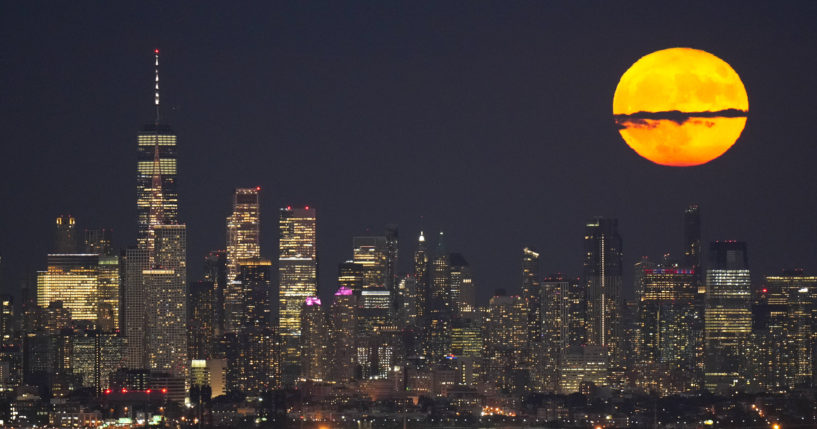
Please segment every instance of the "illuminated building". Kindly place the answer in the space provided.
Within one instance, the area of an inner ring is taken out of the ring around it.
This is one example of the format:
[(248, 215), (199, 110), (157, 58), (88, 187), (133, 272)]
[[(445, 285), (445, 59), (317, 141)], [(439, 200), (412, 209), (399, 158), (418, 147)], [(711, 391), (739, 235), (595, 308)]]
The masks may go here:
[(214, 332), (219, 336), (224, 330), (224, 292), (227, 286), (227, 252), (223, 250), (210, 251), (205, 257), (204, 264), (204, 280), (209, 281), (213, 283), (214, 303)]
[(272, 306), (270, 301), (271, 287), (270, 271), (271, 261), (261, 258), (240, 260), (238, 267), (239, 271), (234, 282), (239, 288), (239, 296), (243, 298), (238, 309), (240, 316), (235, 336), (231, 335), (233, 342), (233, 353), (227, 356), (231, 370), (228, 377), (228, 383), (234, 389), (255, 394), (278, 387), (280, 374), (277, 354), (280, 350), (280, 340), (273, 328)]
[(392, 320), (391, 309), (391, 293), (384, 288), (362, 290), (359, 298), (358, 321), (358, 332), (364, 334), (378, 328), (382, 328), (391, 324)]
[(185, 225), (158, 225), (154, 227), (155, 247), (155, 267), (143, 271), (142, 275), (146, 293), (146, 346), (148, 368), (169, 373), (186, 380), (188, 366), (187, 351), (187, 306), (186, 241), (187, 237)]
[(387, 225), (385, 233), (386, 245), (386, 281), (385, 285), (386, 289), (392, 291), (396, 288), (398, 279), (397, 269), (398, 265), (399, 247), (399, 230), (397, 225)]
[(363, 289), (364, 279), (364, 267), (360, 264), (350, 261), (346, 261), (346, 262), (339, 264), (338, 281), (339, 287), (344, 287), (353, 291), (359, 295)]
[(540, 271), (539, 253), (525, 246), (522, 251), (521, 270), (521, 297), (525, 301), (527, 308), (526, 314), (527, 318), (527, 338), (524, 353), (527, 358), (526, 366), (531, 369), (531, 375), (535, 385), (542, 385), (540, 378), (544, 374), (534, 368), (541, 366), (544, 356), (542, 348), (542, 322)]
[(684, 217), (684, 242), (683, 259), (682, 264), (684, 268), (688, 268), (693, 270), (697, 273), (701, 265), (701, 227), (700, 210), (698, 204), (692, 204), (685, 210)]
[(316, 217), (314, 208), (306, 207), (302, 209), (289, 207), (280, 210), (279, 233), (279, 330), (284, 345), (283, 368), (284, 383), (288, 385), (299, 377), (300, 350), (299, 341), (301, 332), (300, 315), (306, 297), (317, 295)]
[(814, 374), (813, 348), (814, 340), (814, 316), (817, 293), (817, 277), (804, 274), (803, 270), (790, 270), (774, 276), (766, 276), (760, 294), (760, 301), (753, 309), (753, 373), (761, 387), (767, 391), (782, 393), (811, 382)]
[(227, 286), (224, 292), (225, 319), (225, 330), (229, 332), (235, 331), (241, 315), (240, 309), (242, 300), (240, 286), (234, 281), (239, 272), (239, 265), (242, 260), (260, 257), (260, 212), (259, 199), (260, 187), (255, 188), (239, 188), (235, 190), (233, 201), (233, 212), (227, 219)]
[(444, 234), (441, 230), (439, 237), (435, 256), (431, 263), (431, 292), (430, 296), (432, 308), (435, 300), (443, 303), (445, 309), (449, 311), (453, 309), (451, 298), (450, 257), (446, 250), (444, 242)]
[(363, 289), (369, 289), (386, 288), (388, 262), (387, 255), (386, 236), (355, 236), (353, 239), (353, 261), (361, 266), (363, 271)]
[(70, 311), (73, 319), (96, 322), (98, 316), (99, 300), (99, 254), (48, 254), (48, 271), (39, 271), (37, 278), (37, 304), (41, 307), (48, 307), (51, 302), (62, 301), (64, 307)]
[(544, 278), (540, 285), (540, 298), (536, 301), (540, 303), (541, 325), (541, 343), (539, 348), (534, 351), (536, 357), (532, 381), (536, 390), (546, 392), (558, 392), (560, 358), (571, 344), (570, 335), (571, 306), (574, 305), (571, 300), (571, 283), (576, 283), (558, 274)]
[(61, 215), (56, 220), (56, 229), (54, 253), (67, 254), (73, 254), (78, 252), (78, 240), (76, 228), (76, 219), (70, 215)]
[(640, 364), (658, 369), (665, 376), (661, 382), (663, 393), (677, 393), (691, 390), (693, 386), (696, 358), (697, 332), (694, 328), (698, 317), (695, 305), (695, 301), (697, 293), (696, 274), (692, 269), (677, 268), (677, 264), (671, 265), (664, 264), (661, 268), (644, 268), (640, 276), (642, 294), (639, 306), (639, 343)]
[(188, 318), (187, 326), (188, 338), (188, 357), (192, 360), (210, 359), (213, 355), (214, 339), (215, 312), (214, 285), (212, 281), (191, 281), (188, 288), (188, 300), (187, 304)]
[(622, 270), (622, 239), (618, 232), (618, 220), (597, 217), (587, 223), (584, 240), (585, 244), (584, 276), (587, 286), (587, 316), (586, 323), (588, 344), (600, 346), (609, 352), (614, 363), (622, 362), (622, 356), (619, 349), (621, 332), (620, 317)]
[(473, 313), (468, 313), (468, 317), (460, 317), (453, 320), (451, 330), (451, 353), (456, 359), (454, 365), (456, 369), (457, 379), (457, 384), (470, 387), (476, 387), (481, 375), (484, 343), (482, 333), (481, 315)]
[(98, 303), (98, 329), (107, 332), (111, 332), (120, 329), (121, 278), (120, 269), (120, 259), (118, 255), (112, 255), (100, 254), (99, 258)]
[(497, 291), (496, 295), (490, 299), (488, 309), (484, 315), (483, 334), (485, 349), (484, 353), (486, 382), (496, 388), (507, 391), (516, 390), (520, 387), (515, 379), (514, 371), (523, 367), (526, 360), (524, 352), (527, 341), (527, 303), (520, 295), (508, 296), (502, 291)]
[[(153, 227), (160, 224), (178, 224), (177, 160), (176, 147), (176, 136), (168, 125), (160, 124), (159, 110), (160, 102), (159, 94), (158, 49), (154, 56), (154, 103), (156, 114), (154, 122), (144, 126), (143, 130), (137, 135), (137, 237), (138, 247), (148, 249), (152, 246)], [(161, 219), (155, 216), (158, 203), (161, 214)]]
[(470, 265), (460, 253), (451, 253), (449, 257), (450, 265), (450, 286), (451, 300), (453, 307), (457, 314), (468, 313), (474, 311), (476, 304), (475, 293)]
[(718, 393), (726, 393), (745, 387), (747, 371), (745, 353), (752, 326), (751, 305), (751, 282), (745, 243), (732, 241), (717, 241), (710, 244), (710, 252), (711, 262), (706, 274), (706, 283), (704, 343), (705, 354), (704, 359), (705, 370), (704, 379), (706, 389)]
[(416, 315), (418, 322), (423, 325), (427, 311), (427, 307), (430, 295), (429, 257), (427, 251), (425, 239), (422, 231), (420, 231), (417, 247), (414, 256), (414, 274), (416, 281)]
[(352, 289), (341, 285), (335, 293), (329, 311), (329, 321), (330, 355), (332, 364), (329, 369), (329, 376), (334, 381), (342, 382), (351, 380), (355, 374), (356, 357), (355, 342), (357, 329), (356, 304), (357, 298), (354, 294)]
[(399, 280), (396, 290), (398, 304), (397, 305), (397, 313), (396, 318), (399, 326), (405, 328), (414, 328), (417, 322), (416, 311), (416, 278), (412, 275), (407, 275)]
[(559, 386), (562, 394), (567, 394), (579, 392), (583, 384), (592, 384), (597, 386), (601, 386), (607, 384), (607, 353), (602, 347), (596, 346), (571, 346), (564, 354), (560, 368), (560, 379)]
[(92, 387), (97, 394), (110, 387), (110, 376), (120, 367), (126, 348), (125, 338), (119, 334), (88, 331), (75, 333), (71, 337), (71, 344), (70, 357), (72, 374), (79, 377), (81, 386)]
[(301, 378), (305, 380), (322, 381), (327, 379), (327, 367), (328, 363), (327, 356), (328, 351), (326, 317), (322, 307), (320, 298), (316, 297), (308, 297), (305, 301), (305, 306), (302, 312), (301, 359)]
[(141, 248), (128, 248), (125, 252), (125, 256), (123, 260), (124, 270), (124, 297), (123, 302), (124, 316), (123, 321), (124, 333), (127, 338), (128, 349), (125, 362), (126, 368), (137, 369), (145, 368), (147, 364), (145, 342), (147, 333), (146, 329), (147, 296), (144, 278), (144, 271), (150, 268), (148, 253), (147, 249)]

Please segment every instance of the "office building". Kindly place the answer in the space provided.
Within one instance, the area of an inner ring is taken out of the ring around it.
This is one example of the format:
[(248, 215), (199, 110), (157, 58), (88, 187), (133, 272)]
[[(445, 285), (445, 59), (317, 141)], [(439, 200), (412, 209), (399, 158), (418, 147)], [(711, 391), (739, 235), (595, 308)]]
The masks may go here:
[(240, 286), (235, 281), (239, 271), (239, 265), (243, 259), (260, 258), (260, 210), (259, 199), (260, 187), (254, 188), (237, 188), (233, 196), (233, 212), (227, 219), (227, 285), (224, 294), (225, 316), (226, 314), (225, 327), (226, 331), (235, 331), (241, 315), (240, 310), (243, 298), (240, 294)]
[(621, 334), (620, 318), (622, 270), (622, 239), (618, 233), (618, 220), (597, 217), (587, 223), (584, 240), (585, 253), (584, 268), (584, 277), (587, 295), (586, 299), (587, 309), (586, 315), (587, 343), (599, 346), (607, 350), (614, 362), (621, 362), (623, 357), (619, 349)]
[(315, 209), (307, 207), (301, 209), (289, 207), (280, 210), (279, 231), (279, 332), (284, 345), (284, 354), (282, 360), (282, 372), (285, 384), (291, 384), (299, 375), (300, 353), (301, 317), (300, 313), (307, 297), (317, 295), (317, 263), (316, 236), (316, 220)]
[(710, 264), (706, 273), (706, 291), (704, 321), (704, 360), (705, 370), (704, 379), (706, 390), (717, 393), (727, 393), (745, 389), (747, 382), (747, 359), (746, 352), (752, 326), (751, 303), (751, 280), (745, 243), (734, 241), (717, 241), (710, 244)]

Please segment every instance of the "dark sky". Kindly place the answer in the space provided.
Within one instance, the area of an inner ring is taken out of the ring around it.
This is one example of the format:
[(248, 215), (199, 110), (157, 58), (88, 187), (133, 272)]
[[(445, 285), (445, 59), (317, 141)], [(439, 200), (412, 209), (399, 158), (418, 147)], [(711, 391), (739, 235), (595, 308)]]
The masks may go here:
[[(2, 290), (15, 291), (26, 274), (42, 268), (52, 241), (54, 217), (64, 212), (77, 216), (82, 227), (113, 227), (117, 247), (135, 242), (135, 133), (152, 118), (152, 50), (162, 49), (163, 115), (179, 135), (181, 217), (189, 226), (189, 278), (197, 278), (205, 251), (224, 247), (226, 221), (233, 187), (262, 185), (262, 253), (275, 258), (277, 207), (308, 204), (317, 207), (321, 286), (325, 294), (333, 289), (337, 264), (351, 255), (351, 236), (368, 231), (379, 233), (388, 221), (400, 224), (402, 267), (407, 270), (422, 215), (429, 236), (445, 229), (449, 250), (462, 252), (473, 267), (481, 300), (498, 287), (518, 291), (521, 248), (527, 244), (541, 250), (544, 270), (577, 274), (581, 266), (584, 221), (595, 214), (619, 218), (627, 267), (641, 256), (680, 251), (682, 211), (692, 201), (702, 207), (704, 240), (735, 239), (748, 241), (750, 264), (756, 277), (795, 265), (817, 272), (817, 175), (814, 125), (817, 114), (817, 3), (813, 2), (354, 2), (268, 2), (237, 8), (230, 3), (99, 2), (39, 3), (5, 1), (0, 8), (0, 126), (2, 133), (0, 216), (0, 253), (3, 259)], [(638, 58), (654, 50), (684, 45), (711, 52), (731, 64), (745, 83), (751, 104), (747, 127), (737, 144), (722, 157), (698, 168), (658, 167), (636, 155), (620, 138), (611, 119), (612, 96), (620, 76)]]

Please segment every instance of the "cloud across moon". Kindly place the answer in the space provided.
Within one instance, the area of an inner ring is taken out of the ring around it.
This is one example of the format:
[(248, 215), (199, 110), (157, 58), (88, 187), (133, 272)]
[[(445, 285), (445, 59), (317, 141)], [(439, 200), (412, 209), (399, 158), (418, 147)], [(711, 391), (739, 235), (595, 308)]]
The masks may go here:
[(660, 165), (675, 166), (692, 166), (706, 163), (726, 152), (738, 139), (746, 123), (748, 112), (748, 97), (742, 82), (737, 74), (726, 62), (707, 52), (690, 48), (672, 48), (654, 52), (641, 58), (624, 73), (616, 89), (613, 101), (614, 120), (625, 142), (641, 156)]

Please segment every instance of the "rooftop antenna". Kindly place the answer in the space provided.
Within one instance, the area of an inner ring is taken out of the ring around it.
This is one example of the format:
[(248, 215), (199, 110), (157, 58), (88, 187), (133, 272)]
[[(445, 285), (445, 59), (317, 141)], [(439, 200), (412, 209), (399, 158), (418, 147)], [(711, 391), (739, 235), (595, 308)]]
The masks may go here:
[(159, 84), (159, 50), (154, 48), (154, 70), (155, 74), (154, 93), (154, 101), (156, 113), (154, 125), (154, 156), (152, 170), (152, 192), (150, 204), (148, 242), (149, 258), (151, 258), (151, 264), (153, 264), (155, 245), (155, 226), (160, 225), (164, 223), (162, 186), (160, 154), (159, 153), (159, 109), (160, 105)]

